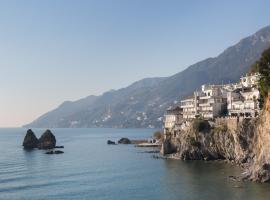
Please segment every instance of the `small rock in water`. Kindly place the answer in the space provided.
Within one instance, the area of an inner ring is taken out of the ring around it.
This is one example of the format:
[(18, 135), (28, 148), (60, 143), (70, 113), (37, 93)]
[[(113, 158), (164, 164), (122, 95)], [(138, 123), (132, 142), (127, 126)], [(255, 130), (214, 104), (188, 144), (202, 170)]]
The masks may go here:
[(114, 141), (108, 140), (107, 143), (109, 145), (115, 145), (116, 143)]
[(55, 149), (63, 149), (65, 147), (63, 146), (55, 146)]
[(49, 151), (44, 154), (48, 154), (51, 155), (54, 154), (63, 154), (65, 152), (61, 151), (57, 150), (58, 151)]
[(61, 151), (58, 150), (53, 153), (55, 154), (63, 154), (65, 152)]
[(127, 138), (121, 138), (118, 142), (118, 144), (131, 144), (131, 141)]
[(54, 151), (48, 151), (50, 152), (46, 152), (45, 154), (54, 154)]

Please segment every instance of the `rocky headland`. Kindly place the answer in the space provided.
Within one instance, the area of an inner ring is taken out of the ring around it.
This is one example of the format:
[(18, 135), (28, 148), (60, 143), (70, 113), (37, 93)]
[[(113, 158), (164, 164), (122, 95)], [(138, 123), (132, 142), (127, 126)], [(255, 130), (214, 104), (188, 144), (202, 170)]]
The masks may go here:
[(231, 118), (219, 118), (212, 121), (196, 119), (190, 122), (190, 124), (183, 130), (166, 135), (161, 150), (162, 154), (171, 157), (184, 160), (225, 160), (229, 162), (237, 164), (243, 168), (243, 174), (238, 176), (243, 180), (249, 180), (259, 182), (270, 182), (270, 93), (268, 93), (263, 110), (259, 117), (251, 119)]

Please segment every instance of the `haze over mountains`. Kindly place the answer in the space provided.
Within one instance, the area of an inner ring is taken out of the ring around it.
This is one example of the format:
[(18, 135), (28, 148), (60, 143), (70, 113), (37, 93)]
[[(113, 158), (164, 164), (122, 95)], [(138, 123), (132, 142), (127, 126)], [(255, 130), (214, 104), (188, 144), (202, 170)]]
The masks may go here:
[(91, 96), (72, 102), (69, 101), (65, 102), (57, 108), (45, 114), (26, 126), (26, 127), (47, 128), (65, 128), (72, 127), (76, 128), (83, 127), (111, 127), (128, 128), (151, 127), (161, 127), (164, 113), (168, 107), (185, 96), (191, 94), (194, 90), (199, 88), (203, 84), (218, 84), (238, 81), (239, 78), (248, 71), (250, 66), (258, 59), (263, 51), (270, 46), (270, 25), (260, 30), (253, 35), (243, 39), (235, 45), (227, 49), (217, 57), (213, 58), (209, 58), (190, 66), (185, 70), (170, 77), (158, 78), (147, 78), (139, 81), (123, 89), (109, 91), (100, 96)]

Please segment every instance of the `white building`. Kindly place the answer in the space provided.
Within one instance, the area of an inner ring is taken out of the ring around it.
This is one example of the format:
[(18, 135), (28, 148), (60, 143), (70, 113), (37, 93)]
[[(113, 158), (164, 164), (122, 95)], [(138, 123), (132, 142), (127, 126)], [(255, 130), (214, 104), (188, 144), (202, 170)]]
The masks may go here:
[(237, 83), (222, 85), (202, 85), (200, 92), (194, 92), (194, 95), (185, 99), (181, 101), (181, 107), (183, 110), (183, 119), (193, 119), (197, 117), (201, 117), (209, 119), (221, 116), (226, 114), (227, 112), (229, 116), (257, 117), (259, 110), (259, 106), (258, 102), (259, 96), (259, 90), (257, 89), (257, 85), (260, 77), (258, 73), (252, 75), (248, 75), (241, 77), (239, 82)]
[(216, 85), (202, 85), (202, 90), (199, 92), (195, 92), (193, 96), (188, 98), (181, 101), (181, 108), (183, 108), (183, 118), (186, 119), (193, 119), (200, 116), (204, 118), (213, 118), (218, 116), (222, 114), (226, 108), (226, 90), (223, 89), (222, 86)]
[(240, 78), (240, 82), (242, 86), (247, 88), (252, 87), (254, 87), (258, 85), (258, 80), (259, 82), (260, 77), (259, 73), (255, 73), (255, 74), (246, 75), (246, 76)]
[(168, 109), (165, 115), (164, 125), (165, 135), (170, 133), (173, 129), (173, 134), (175, 137), (178, 133), (177, 130), (180, 130), (186, 127), (189, 119), (193, 119), (199, 117), (207, 119), (213, 119), (217, 117), (224, 116), (235, 116), (247, 118), (259, 116), (258, 115), (260, 111), (259, 106), (259, 101), (260, 94), (257, 86), (260, 77), (258, 73), (257, 74), (249, 75), (240, 78), (240, 81), (237, 83), (232, 83), (224, 85), (202, 85), (201, 91), (197, 91), (191, 96), (185, 99), (181, 100), (181, 105), (173, 109)]
[(181, 100), (181, 107), (183, 110), (183, 118), (186, 119), (191, 119), (195, 118), (198, 114), (198, 96), (199, 96), (198, 92), (194, 92), (194, 95), (183, 100)]
[(176, 108), (172, 108), (168, 109), (165, 115), (164, 124), (164, 128), (169, 130), (173, 128), (176, 125), (181, 123), (183, 118), (182, 115), (182, 110), (181, 108), (177, 106)]
[(226, 108), (226, 103), (227, 91), (220, 85), (203, 85), (202, 88), (202, 94), (204, 94), (199, 97), (199, 110), (200, 116), (202, 116), (204, 118), (213, 118), (217, 117), (221, 115), (225, 112)]
[(258, 98), (259, 100), (260, 93), (259, 95), (259, 90), (255, 87), (248, 87), (250, 88), (246, 88), (238, 89), (234, 91), (227, 94), (227, 102), (228, 114), (229, 116), (248, 117), (254, 117), (258, 116), (259, 112), (260, 112)]

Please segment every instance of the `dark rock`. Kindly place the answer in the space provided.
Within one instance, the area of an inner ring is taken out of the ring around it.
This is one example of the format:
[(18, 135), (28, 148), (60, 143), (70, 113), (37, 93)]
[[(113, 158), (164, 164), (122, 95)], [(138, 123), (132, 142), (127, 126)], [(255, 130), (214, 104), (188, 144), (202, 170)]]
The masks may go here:
[(171, 139), (166, 139), (163, 143), (161, 148), (161, 152), (163, 155), (176, 153), (177, 151), (177, 146), (173, 144), (170, 140)]
[(63, 154), (65, 152), (61, 151), (58, 150), (53, 153), (55, 154)]
[(262, 168), (264, 169), (262, 170), (270, 171), (270, 164), (266, 163), (264, 164), (263, 164)]
[(108, 140), (107, 143), (109, 145), (115, 145), (116, 143), (114, 141)]
[(168, 158), (164, 156), (156, 155), (152, 155), (152, 158), (155, 159), (163, 159), (167, 160)]
[(55, 146), (55, 149), (63, 149), (65, 147), (63, 146)]
[(229, 175), (228, 180), (234, 182), (238, 182), (242, 181), (241, 177), (234, 176), (230, 176)]
[(40, 138), (39, 137), (38, 144), (38, 148), (41, 149), (51, 149), (55, 148), (56, 144), (56, 139), (55, 137), (50, 130), (46, 130)]
[(131, 141), (127, 138), (121, 138), (118, 142), (118, 144), (131, 144)]
[(156, 154), (161, 152), (158, 150), (153, 150), (151, 151), (147, 151), (141, 152), (139, 153), (143, 153)]
[(38, 140), (37, 138), (31, 129), (30, 128), (27, 132), (23, 142), (23, 147), (26, 149), (30, 149), (37, 148), (38, 144)]
[(63, 154), (65, 152), (61, 151), (57, 150), (58, 151), (49, 151), (44, 154), (48, 154), (51, 155), (54, 154)]

